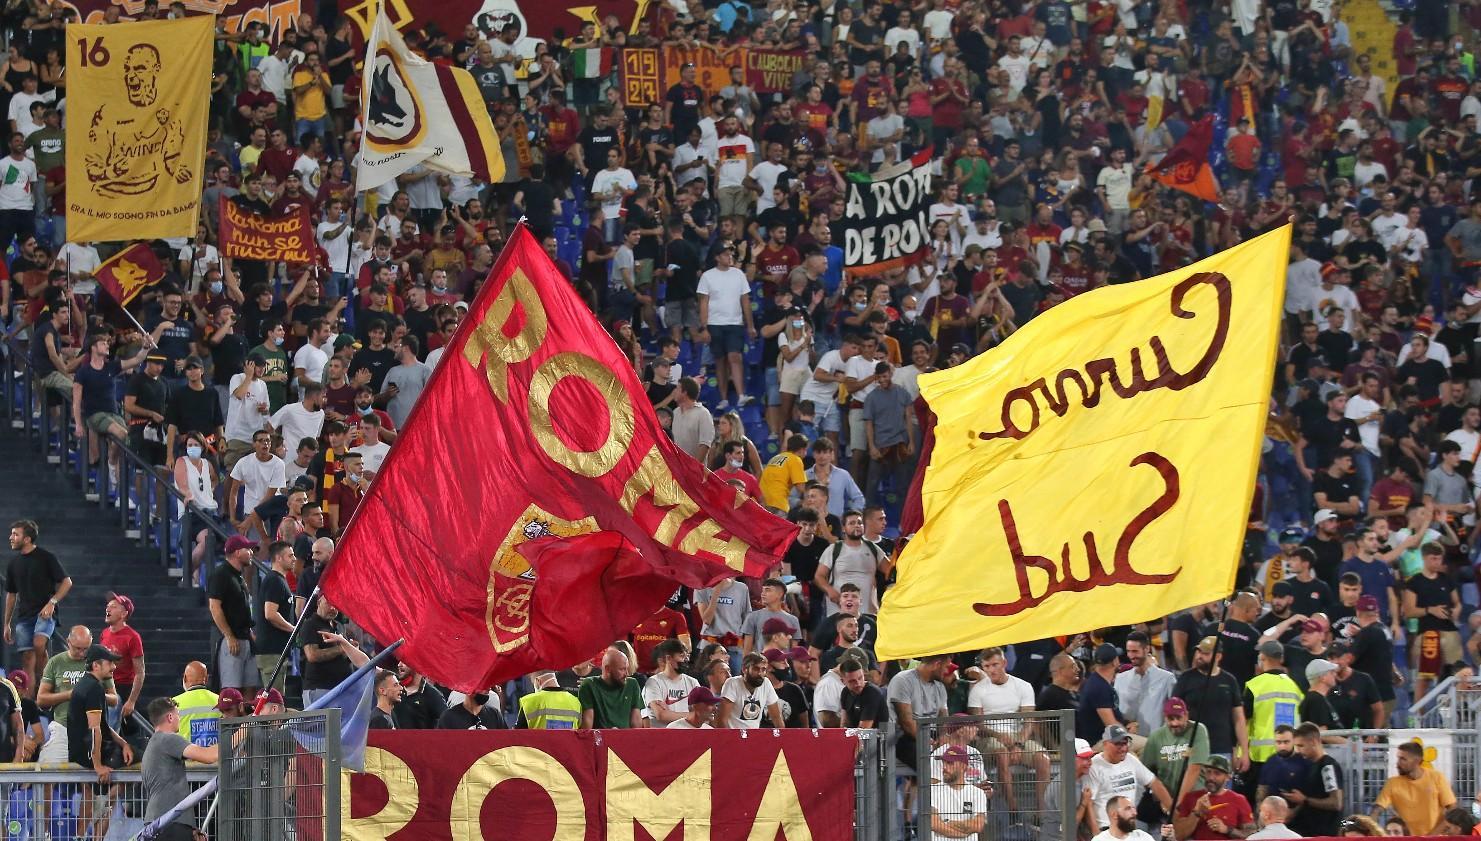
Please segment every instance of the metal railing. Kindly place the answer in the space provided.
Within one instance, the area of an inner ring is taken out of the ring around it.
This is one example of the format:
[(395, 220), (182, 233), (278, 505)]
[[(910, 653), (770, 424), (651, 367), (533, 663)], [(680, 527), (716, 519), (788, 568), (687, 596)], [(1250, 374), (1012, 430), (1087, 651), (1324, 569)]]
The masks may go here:
[(1422, 698), (1412, 704), (1410, 708), (1410, 724), (1416, 727), (1475, 730), (1481, 727), (1481, 683), (1472, 678), (1464, 684), (1458, 683), (1456, 676), (1448, 676)]
[(1469, 804), (1478, 792), (1478, 775), (1481, 771), (1481, 734), (1473, 725), (1467, 729), (1432, 728), (1426, 729), (1339, 730), (1327, 731), (1326, 735), (1345, 738), (1346, 743), (1326, 745), (1326, 751), (1343, 769), (1344, 813), (1369, 813), (1386, 781), (1396, 773), (1393, 756), (1399, 744), (1417, 740), (1424, 749), (1425, 762), (1448, 780), (1459, 803)]
[[(143, 827), (147, 796), (139, 770), (118, 770), (113, 772), (109, 786), (99, 786), (96, 774), (69, 765), (0, 764), (0, 829), (4, 838), (31, 841), (71, 841), (85, 839), (100, 841), (124, 841)], [(217, 775), (213, 767), (189, 765), (186, 776), (193, 790)], [(205, 814), (202, 808), (196, 817), (201, 820)]]
[[(1057, 841), (1064, 838), (1063, 827), (1073, 826), (1077, 798), (1065, 796), (1065, 780), (1075, 780), (1073, 711), (1061, 710), (988, 715), (916, 718), (914, 784), (906, 784), (901, 809), (907, 812), (901, 824), (913, 825), (917, 839), (932, 838), (932, 813), (939, 810), (944, 820), (973, 819), (981, 802), (985, 801), (985, 819), (979, 838)], [(969, 757), (961, 783), (951, 784), (941, 757), (949, 747), (962, 746)], [(975, 788), (982, 796), (961, 790)], [(913, 790), (913, 813), (908, 801)]]
[(332, 707), (316, 711), (221, 719), (221, 744), (234, 746), (219, 767), (219, 807), (216, 824), (217, 837), (234, 841), (339, 841), (341, 809), (340, 709)]

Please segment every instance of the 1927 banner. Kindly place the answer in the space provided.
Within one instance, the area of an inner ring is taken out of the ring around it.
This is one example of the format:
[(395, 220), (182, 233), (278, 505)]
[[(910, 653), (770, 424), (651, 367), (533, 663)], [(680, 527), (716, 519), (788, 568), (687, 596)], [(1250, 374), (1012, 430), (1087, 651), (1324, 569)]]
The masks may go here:
[(219, 208), (219, 247), (222, 255), (229, 258), (296, 263), (308, 263), (315, 259), (316, 251), (311, 220), (307, 206), (302, 204), (289, 213), (280, 215), (264, 215), (245, 210), (226, 197), (221, 197)]
[(558, 841), (632, 841), (639, 838), (706, 838), (716, 841), (787, 838), (791, 841), (847, 841), (854, 836), (854, 759), (858, 738), (845, 730), (738, 731), (734, 730), (666, 731), (372, 731), (366, 749), (365, 773), (346, 773), (340, 828), (345, 841), (400, 839), (435, 841), (476, 838), (554, 839)]
[(717, 95), (730, 83), (730, 68), (736, 67), (746, 68), (748, 50), (744, 48), (722, 50), (706, 44), (688, 50), (668, 45), (657, 48), (628, 48), (622, 50), (617, 61), (625, 106), (638, 107), (661, 102), (669, 89), (681, 82), (681, 71), (686, 64), (693, 64), (696, 70), (695, 83), (703, 92), (706, 98)]
[(801, 69), (806, 59), (803, 52), (752, 48), (744, 52), (745, 83), (758, 94), (767, 94), (789, 91), (793, 74)]
[(199, 216), (213, 42), (213, 18), (202, 17), (108, 25), (69, 24), (66, 29), (66, 59), (70, 78), (66, 146), (68, 236), (77, 241), (116, 241), (194, 236)]
[(928, 147), (910, 159), (880, 170), (872, 175), (850, 175), (844, 217), (834, 224), (834, 242), (843, 241), (845, 267), (851, 274), (869, 274), (911, 263), (923, 256), (929, 241), (928, 209), (931, 202), (932, 149)]

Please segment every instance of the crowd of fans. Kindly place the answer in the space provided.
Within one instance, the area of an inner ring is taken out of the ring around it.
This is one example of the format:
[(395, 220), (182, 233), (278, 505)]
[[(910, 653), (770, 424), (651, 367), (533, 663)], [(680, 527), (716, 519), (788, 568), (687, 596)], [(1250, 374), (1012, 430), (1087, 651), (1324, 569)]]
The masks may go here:
[[(9, 248), (2, 309), (54, 415), (84, 437), (113, 436), (156, 467), (188, 503), (154, 513), (175, 520), (208, 603), (213, 646), (184, 671), (179, 733), (205, 747), (213, 737), (194, 714), (220, 704), (234, 715), (259, 690), (307, 703), (345, 677), (364, 637), (313, 587), (515, 221), (523, 218), (632, 363), (676, 445), (802, 528), (774, 577), (676, 592), (668, 607), (588, 663), (466, 696), (441, 691), (402, 664), (377, 683), (377, 725), (395, 728), (897, 726), (899, 760), (914, 769), (918, 737), (934, 745), (938, 838), (976, 835), (996, 777), (1039, 764), (1024, 744), (964, 721), (919, 733), (913, 716), (1075, 709), (1080, 835), (1134, 836), (1139, 825), (1190, 839), (1382, 832), (1341, 800), (1343, 769), (1323, 753), (1332, 731), (1401, 725), (1407, 705), (1447, 676), (1471, 692), (1478, 655), (1476, 476), (1481, 447), (1481, 302), (1480, 83), (1470, 16), (1429, 0), (1398, 14), (1391, 55), (1358, 54), (1334, 0), (1147, 3), (1052, 0), (662, 2), (626, 31), (614, 18), (527, 50), (515, 33), (406, 31), (412, 49), (471, 70), (500, 134), (507, 177), (495, 185), (415, 167), (374, 193), (355, 196), (360, 60), (351, 21), (304, 15), (283, 31), (217, 32), (202, 225), (193, 239), (154, 243), (170, 273), (133, 306), (142, 334), (98, 298), (93, 273), (116, 245), (66, 239), (64, 6), (24, 0), (5, 8), (10, 50), (0, 76), (12, 137), (0, 170), (0, 249)], [(1282, 224), (1294, 218), (1281, 359), (1235, 598), (1151, 622), (906, 664), (873, 657), (874, 615), (891, 582), (899, 506), (920, 450), (916, 377), (982, 354), (1068, 297), (1168, 271)], [(132, 603), (117, 597), (97, 646), (83, 626), (48, 660), (54, 613), (71, 584), (31, 523), (13, 528), (5, 635), (24, 658), (0, 704), (18, 708), (9, 736), (18, 758), (68, 757), (100, 770), (108, 731), (74, 727), (65, 702), (83, 674), (107, 672), (88, 702), (129, 715), (140, 701), (144, 648), (123, 632)], [(935, 169), (930, 243), (917, 262), (865, 277), (845, 270), (839, 230), (846, 181), (928, 149)], [(806, 59), (783, 94), (757, 94), (738, 68), (721, 90), (704, 90), (689, 65), (656, 104), (627, 108), (615, 77), (577, 77), (574, 52), (661, 45), (800, 49)], [(222, 259), (213, 240), (221, 197), (255, 213), (309, 206), (324, 259), (312, 267)], [(1472, 830), (1478, 814), (1408, 750), (1373, 814), (1413, 833)], [(1158, 185), (1145, 172), (1203, 117), (1213, 119), (1222, 201), (1211, 205)], [(272, 677), (296, 618), (308, 611), (292, 664)], [(146, 0), (141, 18), (185, 14)]]

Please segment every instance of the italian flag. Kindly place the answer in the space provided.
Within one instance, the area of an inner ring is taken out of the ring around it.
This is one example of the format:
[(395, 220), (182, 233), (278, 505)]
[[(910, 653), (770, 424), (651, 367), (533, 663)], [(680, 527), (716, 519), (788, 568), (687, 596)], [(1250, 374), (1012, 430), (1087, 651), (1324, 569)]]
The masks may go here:
[(572, 52), (574, 78), (588, 79), (593, 78), (599, 78), (610, 73), (612, 67), (611, 48), (589, 48)]

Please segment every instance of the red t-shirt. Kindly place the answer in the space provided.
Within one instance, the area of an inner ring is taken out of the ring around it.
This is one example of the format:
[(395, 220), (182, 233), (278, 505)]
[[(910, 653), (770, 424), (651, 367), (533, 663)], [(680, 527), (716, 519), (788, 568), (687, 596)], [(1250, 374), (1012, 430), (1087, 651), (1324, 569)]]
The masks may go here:
[(638, 661), (639, 669), (645, 673), (652, 673), (656, 667), (653, 660), (653, 651), (660, 643), (689, 632), (686, 619), (681, 613), (665, 606), (633, 629), (629, 637)]
[(1253, 822), (1253, 816), (1247, 799), (1241, 795), (1229, 790), (1223, 790), (1216, 794), (1209, 794), (1205, 791), (1190, 791), (1183, 799), (1178, 808), (1178, 815), (1184, 817), (1192, 814), (1198, 801), (1205, 796), (1209, 797), (1210, 807), (1209, 814), (1200, 819), (1191, 836), (1194, 841), (1221, 841), (1231, 836), (1216, 832), (1207, 825), (1208, 818), (1217, 818), (1230, 828), (1237, 828)]
[(834, 110), (827, 103), (821, 102), (815, 103), (803, 103), (794, 109), (798, 122), (803, 126), (809, 137), (816, 144), (822, 144), (826, 141), (828, 127)]
[(1260, 145), (1257, 135), (1251, 134), (1234, 134), (1228, 141), (1229, 162), (1232, 166), (1244, 171), (1252, 171), (1257, 168)]
[[(962, 127), (964, 104), (962, 100), (950, 97), (932, 105), (932, 121), (934, 126), (945, 128), (958, 129)], [(933, 98), (954, 89), (965, 98), (967, 94), (961, 82), (940, 78), (931, 81), (930, 96)]]
[(131, 627), (125, 625), (117, 631), (105, 626), (100, 635), (100, 644), (121, 657), (116, 666), (113, 678), (117, 685), (132, 685), (135, 679), (137, 669), (136, 665), (145, 655), (141, 636)]
[(362, 493), (343, 482), (336, 482), (324, 495), (325, 506), (338, 504), (339, 508), (337, 522), (338, 527), (342, 530), (349, 522), (363, 497)]
[(764, 275), (778, 275), (784, 279), (788, 276), (792, 269), (801, 264), (801, 259), (796, 250), (786, 245), (774, 250), (770, 243), (756, 253), (756, 267), (759, 274)]
[(744, 485), (745, 493), (753, 499), (760, 499), (761, 494), (758, 480), (750, 473), (744, 469), (731, 471), (728, 466), (723, 466), (714, 473), (724, 482), (739, 481)]

